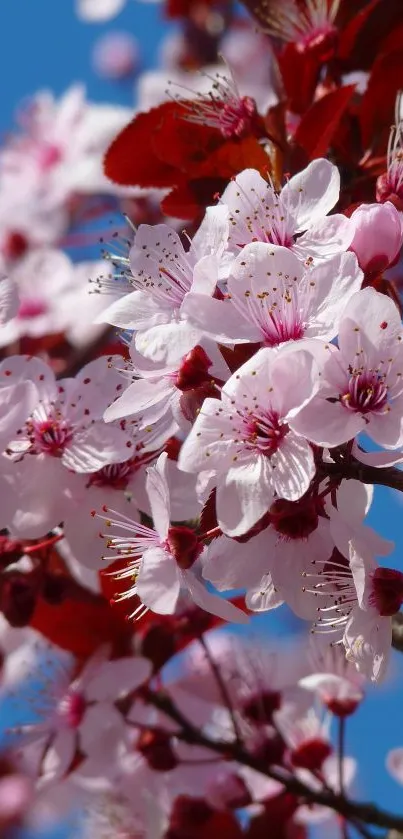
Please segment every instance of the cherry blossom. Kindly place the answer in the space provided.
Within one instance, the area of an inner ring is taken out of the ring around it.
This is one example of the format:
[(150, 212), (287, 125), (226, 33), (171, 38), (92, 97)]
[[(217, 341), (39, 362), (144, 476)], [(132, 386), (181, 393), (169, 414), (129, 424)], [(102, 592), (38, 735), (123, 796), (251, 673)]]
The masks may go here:
[(233, 263), (228, 281), (228, 299), (221, 300), (198, 293), (191, 294), (183, 304), (190, 321), (197, 325), (213, 338), (221, 343), (260, 342), (271, 348), (287, 341), (313, 337), (329, 341), (336, 336), (341, 315), (348, 299), (361, 288), (363, 275), (353, 254), (340, 254), (333, 256), (316, 267), (304, 270), (302, 264), (293, 252), (284, 247), (256, 242), (245, 246)]
[(32, 744), (41, 743), (43, 756), (38, 767), (38, 774), (49, 782), (64, 776), (72, 764), (77, 748), (86, 753), (91, 746), (92, 740), (98, 738), (100, 730), (107, 732), (113, 728), (116, 737), (124, 724), (115, 704), (116, 700), (134, 690), (146, 681), (150, 675), (151, 665), (146, 659), (132, 657), (109, 661), (107, 649), (99, 649), (78, 674), (74, 676), (74, 663), (61, 660), (53, 668), (53, 678), (48, 678), (41, 694), (32, 699), (38, 722), (21, 726), (18, 731), (22, 743)]
[(378, 177), (376, 187), (376, 195), (377, 201), (383, 204), (385, 202), (392, 202), (397, 209), (402, 212), (403, 206), (403, 162), (402, 158), (403, 138), (403, 120), (402, 95), (400, 91), (396, 96), (395, 115), (395, 123), (390, 132), (387, 153), (387, 171)]
[(124, 570), (112, 572), (116, 578), (130, 581), (127, 591), (121, 596), (125, 599), (138, 595), (143, 604), (132, 614), (149, 609), (160, 614), (171, 614), (175, 612), (181, 593), (186, 592), (197, 605), (228, 620), (247, 622), (246, 614), (231, 604), (208, 592), (203, 584), (197, 571), (197, 561), (203, 549), (195, 533), (188, 527), (171, 525), (169, 491), (166, 476), (166, 454), (161, 454), (155, 466), (148, 468), (147, 487), (154, 525), (153, 529), (134, 521), (127, 516), (117, 516), (113, 519), (114, 511), (104, 507), (105, 515), (97, 514), (106, 521), (107, 527), (127, 531), (128, 536), (106, 535), (107, 547), (116, 552), (110, 555), (111, 559), (125, 558)]
[(22, 131), (11, 138), (0, 154), (0, 167), (3, 189), (12, 190), (31, 190), (43, 206), (50, 213), (76, 193), (109, 192), (115, 189), (103, 174), (101, 163), (103, 154), (117, 131), (124, 126), (130, 116), (130, 110), (120, 107), (86, 103), (84, 87), (78, 85), (72, 87), (57, 101), (49, 91), (39, 92), (19, 115), (19, 121)]
[(310, 163), (306, 169), (291, 178), (279, 193), (254, 170), (244, 170), (227, 187), (221, 197), (221, 202), (228, 207), (230, 227), (228, 248), (235, 254), (246, 245), (254, 241), (260, 241), (290, 248), (302, 261), (328, 258), (348, 249), (355, 231), (347, 218), (339, 214), (327, 216), (338, 200), (340, 187), (340, 178), (337, 168), (323, 158)]
[(400, 608), (403, 602), (403, 574), (396, 570), (377, 566), (374, 559), (366, 548), (351, 541), (350, 546), (350, 566), (358, 601), (357, 605), (352, 611), (346, 626), (343, 640), (348, 658), (354, 662), (358, 670), (374, 681), (381, 680), (385, 675), (391, 648), (392, 636), (392, 623), (391, 618)]
[(8, 323), (0, 331), (0, 346), (4, 346), (26, 335), (37, 338), (48, 334), (65, 332), (73, 344), (86, 343), (102, 330), (100, 326), (90, 326), (98, 312), (107, 306), (108, 299), (90, 293), (89, 280), (104, 271), (107, 264), (101, 261), (73, 265), (65, 253), (55, 249), (35, 249), (28, 252), (11, 271), (11, 280), (15, 297), (19, 299), (8, 319)]
[(403, 785), (403, 747), (398, 747), (388, 752), (386, 763), (387, 768), (392, 777), (400, 784)]
[(302, 9), (296, 0), (286, 0), (282, 4), (268, 14), (268, 24), (269, 30), (275, 37), (287, 42), (296, 43), (298, 51), (303, 52), (311, 48), (317, 48), (333, 42), (337, 33), (335, 22), (341, 0), (309, 0)]
[(207, 397), (180, 454), (179, 467), (185, 471), (196, 472), (207, 470), (214, 472), (217, 491), (217, 520), (223, 532), (230, 536), (243, 535), (268, 511), (275, 494), (292, 502), (301, 498), (307, 490), (315, 471), (312, 449), (307, 442), (293, 431), (294, 420), (300, 409), (310, 401), (318, 386), (315, 363), (305, 350), (278, 350), (263, 348), (223, 385), (220, 402)]
[(403, 229), (401, 216), (392, 203), (388, 201), (382, 204), (368, 204), (359, 206), (352, 214), (350, 218), (355, 230), (353, 239), (350, 248), (356, 255), (361, 268), (365, 273), (381, 273), (395, 261), (401, 249), (403, 241)]
[[(188, 430), (206, 396), (217, 393), (217, 381), (224, 381), (228, 376), (228, 369), (216, 346), (211, 341), (203, 341), (204, 346), (198, 345), (194, 347), (174, 365), (162, 367), (158, 364), (140, 355), (132, 344), (129, 349), (132, 364), (128, 364), (125, 373), (131, 382), (119, 398), (114, 401), (105, 412), (104, 418), (107, 423), (124, 417), (139, 417), (138, 426), (140, 430), (146, 430), (149, 437), (149, 447), (152, 443), (154, 448), (165, 443), (167, 439), (181, 429)], [(132, 376), (138, 377), (131, 381)]]
[(354, 295), (346, 306), (339, 325), (338, 350), (332, 345), (317, 346), (315, 356), (321, 369), (321, 383), (318, 393), (308, 408), (300, 414), (295, 424), (296, 430), (317, 444), (325, 446), (335, 446), (350, 440), (363, 431), (378, 444), (388, 449), (396, 449), (403, 444), (402, 416), (403, 394), (403, 366), (402, 327), (399, 314), (393, 302), (372, 288), (366, 288)]
[[(19, 428), (14, 422), (7, 440), (7, 459), (4, 464), (2, 477), (8, 487), (3, 489), (5, 500), (2, 511), (3, 525), (12, 527), (14, 534), (33, 537), (40, 536), (63, 520), (68, 512), (67, 490), (73, 492), (78, 480), (76, 473), (91, 473), (111, 463), (131, 458), (133, 445), (129, 435), (117, 426), (106, 426), (101, 419), (105, 407), (119, 391), (120, 377), (111, 371), (105, 384), (103, 380), (108, 368), (106, 359), (101, 358), (87, 364), (74, 379), (56, 379), (51, 369), (39, 358), (24, 356), (12, 356), (0, 364), (0, 379), (5, 397), (16, 388), (28, 394), (18, 407)], [(26, 409), (24, 419), (20, 414), (22, 409)], [(27, 390), (27, 380), (31, 388)]]
[(102, 315), (102, 320), (125, 329), (136, 330), (135, 348), (145, 356), (158, 363), (168, 365), (176, 362), (199, 342), (203, 332), (189, 323), (182, 310), (186, 298), (201, 289), (205, 295), (213, 295), (218, 279), (219, 259), (225, 248), (228, 234), (228, 222), (225, 207), (208, 208), (204, 221), (192, 241), (189, 250), (186, 252), (177, 233), (166, 225), (140, 225), (130, 255), (131, 274), (127, 279), (136, 290), (113, 303)]

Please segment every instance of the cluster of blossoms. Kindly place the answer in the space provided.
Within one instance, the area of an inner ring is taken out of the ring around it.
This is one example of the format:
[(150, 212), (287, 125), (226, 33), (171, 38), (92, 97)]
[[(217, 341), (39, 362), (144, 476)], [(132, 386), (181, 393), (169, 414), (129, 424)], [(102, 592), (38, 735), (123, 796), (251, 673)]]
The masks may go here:
[[(136, 110), (88, 104), (80, 87), (71, 88), (59, 101), (42, 92), (20, 113), (18, 131), (0, 147), (0, 632), (3, 698), (25, 701), (0, 756), (0, 838), (9, 839), (15, 827), (42, 825), (79, 808), (79, 839), (200, 839), (209, 833), (228, 839), (306, 839), (310, 824), (353, 829), (368, 839), (367, 825), (403, 830), (403, 820), (350, 799), (357, 761), (345, 755), (345, 721), (359, 711), (368, 684), (385, 680), (403, 595), (403, 574), (388, 557), (395, 547), (368, 524), (376, 484), (403, 490), (403, 372), (402, 277), (403, 212), (402, 0), (334, 0), (263, 0), (250, 11), (263, 32), (220, 0), (167, 0), (166, 15), (182, 20), (182, 29), (164, 43), (163, 70), (140, 76)], [(311, 642), (275, 647), (267, 631), (252, 639), (258, 617), (283, 607), (303, 621)], [(124, 0), (79, 0), (77, 12), (85, 21), (106, 20), (123, 9)], [(102, 233), (102, 258), (76, 261), (74, 248), (88, 245)], [(403, 784), (403, 749), (398, 744), (385, 759), (391, 775)], [(118, 211), (120, 230), (104, 236), (105, 216)]]

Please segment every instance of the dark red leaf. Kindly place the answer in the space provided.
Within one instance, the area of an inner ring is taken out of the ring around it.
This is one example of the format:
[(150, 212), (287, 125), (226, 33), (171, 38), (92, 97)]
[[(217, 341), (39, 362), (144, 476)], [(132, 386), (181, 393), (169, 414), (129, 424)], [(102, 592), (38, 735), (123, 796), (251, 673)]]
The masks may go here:
[(123, 185), (137, 185), (147, 187), (162, 187), (171, 186), (175, 181), (175, 169), (171, 167), (164, 157), (159, 158), (154, 149), (154, 139), (162, 133), (168, 143), (170, 138), (166, 136), (165, 125), (172, 112), (177, 112), (177, 105), (173, 102), (167, 102), (145, 113), (140, 113), (119, 133), (107, 151), (104, 160), (104, 172), (110, 180)]
[(369, 80), (367, 89), (363, 97), (359, 115), (361, 128), (363, 149), (372, 148), (393, 122), (395, 102), (397, 93), (403, 86), (403, 26), (398, 33), (394, 33), (393, 38), (388, 41), (395, 45), (400, 42), (399, 49), (379, 55), (374, 64)]
[(294, 137), (295, 143), (302, 147), (310, 160), (324, 156), (328, 153), (333, 137), (337, 130), (341, 119), (347, 109), (355, 90), (355, 85), (349, 85), (337, 89), (326, 94), (314, 103), (302, 118), (296, 130)]

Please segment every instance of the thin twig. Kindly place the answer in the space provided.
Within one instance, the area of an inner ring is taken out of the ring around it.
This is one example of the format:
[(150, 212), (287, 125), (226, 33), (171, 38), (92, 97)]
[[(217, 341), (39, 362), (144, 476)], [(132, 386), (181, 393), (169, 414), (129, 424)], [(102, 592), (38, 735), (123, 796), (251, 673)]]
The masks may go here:
[[(260, 773), (282, 784), (287, 791), (306, 801), (326, 807), (333, 810), (346, 818), (356, 827), (360, 824), (360, 832), (365, 835), (362, 823), (403, 832), (403, 816), (394, 815), (377, 807), (371, 803), (351, 801), (342, 795), (309, 788), (295, 776), (284, 772), (281, 768), (271, 767), (246, 751), (243, 746), (236, 743), (211, 739), (195, 727), (178, 709), (167, 694), (148, 691), (144, 699), (165, 713), (179, 725), (181, 730), (175, 733), (176, 737), (190, 744), (202, 746), (220, 755), (225, 759), (231, 759)], [(368, 833), (365, 839), (370, 839)]]
[(226, 707), (229, 713), (234, 731), (237, 744), (242, 744), (243, 741), (230, 694), (224, 681), (220, 670), (215, 660), (210, 651), (203, 635), (198, 638), (210, 667), (214, 676), (225, 707)]

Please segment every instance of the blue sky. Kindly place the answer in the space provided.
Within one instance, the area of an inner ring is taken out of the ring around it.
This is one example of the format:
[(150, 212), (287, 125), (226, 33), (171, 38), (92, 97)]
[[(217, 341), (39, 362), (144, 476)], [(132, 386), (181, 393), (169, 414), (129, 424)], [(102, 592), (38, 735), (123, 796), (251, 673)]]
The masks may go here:
[[(91, 50), (98, 36), (108, 29), (131, 31), (139, 40), (142, 52), (142, 67), (151, 67), (155, 61), (156, 47), (167, 27), (163, 20), (160, 6), (128, 0), (125, 11), (114, 21), (107, 25), (80, 23), (74, 13), (73, 0), (3, 0), (0, 6), (0, 29), (2, 36), (0, 55), (1, 100), (0, 128), (4, 135), (12, 127), (14, 114), (17, 104), (40, 88), (49, 88), (59, 95), (73, 82), (85, 81), (90, 98), (100, 102), (109, 101), (130, 105), (133, 101), (133, 85), (108, 83), (97, 78), (91, 68)], [(388, 749), (403, 744), (402, 690), (403, 686), (403, 655), (394, 654), (391, 678), (385, 686), (370, 690), (368, 698), (362, 709), (348, 726), (347, 740), (348, 752), (359, 760), (359, 779), (356, 794), (365, 799), (373, 798), (387, 808), (403, 811), (403, 790), (385, 773), (384, 760)], [(403, 508), (395, 493), (387, 489), (377, 489), (370, 517), (371, 524), (385, 536), (396, 541), (396, 551), (389, 563), (403, 570), (403, 534), (401, 526)], [(275, 615), (261, 622), (262, 631), (276, 637), (297, 628), (290, 617)]]

